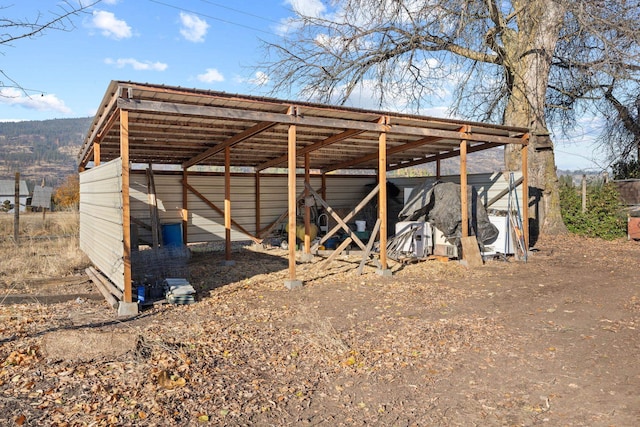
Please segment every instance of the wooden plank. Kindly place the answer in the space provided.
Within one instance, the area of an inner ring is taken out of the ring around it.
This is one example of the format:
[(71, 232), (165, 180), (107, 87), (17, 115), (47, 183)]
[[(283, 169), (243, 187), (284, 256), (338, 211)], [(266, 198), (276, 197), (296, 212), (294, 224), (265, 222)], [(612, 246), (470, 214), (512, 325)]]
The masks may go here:
[(371, 251), (377, 235), (379, 231), (381, 222), (379, 217), (375, 224), (366, 247), (362, 255), (362, 259), (359, 266), (357, 270), (357, 274), (360, 275), (362, 274), (364, 267), (369, 258), (370, 253)]
[(290, 125), (288, 131), (288, 234), (288, 242), (289, 280), (293, 281), (296, 280), (296, 260), (295, 256), (296, 248), (296, 211), (297, 207), (296, 188), (296, 125)]
[[(387, 155), (390, 155), (402, 152), (410, 149), (417, 148), (430, 143), (442, 139), (438, 137), (427, 137), (398, 146), (387, 149)], [(329, 168), (323, 169), (324, 173), (335, 170), (348, 168), (368, 161), (376, 160), (379, 154), (375, 152), (364, 156), (333, 165)]]
[(120, 156), (122, 159), (122, 175), (121, 179), (122, 191), (123, 219), (123, 247), (124, 281), (124, 290), (123, 301), (126, 303), (132, 303), (132, 286), (131, 263), (131, 245), (130, 222), (130, 209), (129, 188), (130, 184), (129, 143), (129, 112), (120, 110)]
[(275, 122), (261, 122), (237, 134), (225, 141), (220, 143), (213, 147), (183, 163), (182, 165), (183, 169), (186, 169), (232, 146), (248, 139), (258, 134), (271, 128), (278, 124)]
[(347, 237), (326, 260), (321, 263), (319, 263), (317, 267), (314, 267), (314, 270), (323, 270), (327, 268), (330, 264), (338, 255), (344, 251), (347, 246), (352, 243), (352, 237)]
[[(351, 129), (335, 135), (333, 135), (323, 140), (302, 148), (299, 150), (299, 154), (306, 154), (332, 144), (364, 132), (364, 130), (359, 130)], [(279, 157), (261, 164), (256, 167), (256, 171), (260, 171), (272, 167), (274, 167), (287, 161), (287, 155), (283, 155)]]
[(304, 254), (311, 254), (311, 244), (310, 234), (311, 230), (310, 213), (310, 206), (307, 205), (306, 200), (309, 195), (308, 189), (310, 186), (310, 156), (308, 152), (304, 154), (305, 178), (304, 177), (305, 187), (305, 192), (304, 215), (304, 224), (305, 228), (304, 245)]
[[(391, 165), (386, 169), (389, 171), (410, 167), (432, 162), (434, 161), (457, 157), (460, 155), (459, 150), (453, 150), (444, 153), (440, 153), (414, 160), (409, 162), (405, 162), (393, 165)], [(501, 144), (489, 143), (479, 144), (467, 148), (467, 153), (470, 154), (471, 153), (502, 146)]]
[(274, 122), (292, 126), (300, 125), (306, 126), (343, 129), (358, 129), (364, 131), (385, 131), (387, 126), (375, 123), (351, 120), (297, 115), (259, 111), (254, 111), (222, 107), (192, 105), (177, 103), (119, 98), (117, 102), (118, 107), (130, 111), (142, 111), (175, 115), (199, 116), (204, 117), (262, 122)]
[(479, 267), (483, 265), (483, 263), (478, 244), (476, 236), (467, 236), (461, 238), (463, 260), (466, 262), (469, 268), (475, 268)]
[(387, 253), (386, 249), (387, 245), (387, 176), (386, 137), (386, 133), (381, 132), (379, 136), (378, 159), (378, 183), (380, 190), (378, 196), (379, 208), (378, 217), (381, 221), (380, 226), (380, 270), (384, 272), (387, 268)]
[(225, 147), (225, 164), (224, 187), (225, 198), (224, 203), (224, 215), (225, 237), (225, 260), (230, 261), (232, 248), (231, 241), (231, 183), (230, 170), (231, 166), (230, 155), (230, 146)]
[[(213, 202), (209, 201), (206, 197), (188, 183), (186, 185), (189, 190), (206, 204), (214, 210), (221, 216), (224, 218), (224, 211), (216, 206)], [(256, 243), (261, 243), (262, 239), (254, 236), (247, 230), (231, 218), (231, 224), (243, 233), (247, 235), (247, 237)]]
[(154, 178), (151, 165), (150, 163), (146, 170), (147, 184), (147, 193), (151, 225), (152, 243), (152, 247), (157, 249), (161, 244), (161, 234), (159, 229), (160, 225), (159, 214), (157, 206), (157, 202)]
[(116, 299), (121, 300), (123, 296), (123, 291), (116, 286), (116, 285), (109, 281), (107, 277), (99, 271), (92, 267), (87, 268), (93, 273), (95, 279), (99, 281), (110, 294), (113, 295)]
[(467, 184), (467, 141), (463, 140), (460, 144), (460, 190), (461, 212), (461, 225), (462, 237), (466, 237), (469, 236), (469, 220), (468, 209)]
[(189, 219), (188, 202), (188, 190), (185, 183), (188, 183), (188, 178), (189, 172), (185, 169), (183, 169), (182, 186), (182, 212), (181, 210), (182, 224), (183, 242), (186, 246), (189, 242), (188, 223)]
[(100, 143), (96, 141), (93, 145), (93, 155), (94, 167), (99, 166), (101, 161)]
[[(353, 218), (359, 211), (363, 209), (378, 192), (380, 187), (378, 183), (370, 192), (366, 197), (343, 218), (341, 222), (340, 222), (324, 235), (318, 243), (318, 246), (324, 243), (328, 239), (336, 233), (340, 228), (344, 228), (343, 224), (345, 224)], [(347, 232), (352, 230), (348, 229)], [(324, 198), (322, 198), (325, 204)], [(347, 225), (346, 228), (349, 228)]]
[(102, 282), (98, 279), (97, 275), (92, 268), (87, 268), (85, 271), (91, 280), (96, 286), (107, 302), (113, 309), (117, 309), (119, 303), (117, 299), (112, 295)]
[[(313, 190), (310, 186), (307, 186), (310, 192), (316, 199), (334, 219), (338, 224), (339, 227), (342, 227), (349, 236), (360, 248), (364, 250), (365, 246), (362, 242), (337, 213), (320, 197), (318, 193)], [(327, 237), (331, 235), (328, 232), (323, 238)], [(320, 243), (324, 242), (322, 239)]]
[[(523, 230), (525, 245), (525, 250), (528, 250), (529, 246), (529, 203), (528, 170), (528, 145), (523, 145), (522, 150), (522, 177), (523, 183), (522, 187), (523, 209)], [(524, 138), (525, 138), (528, 144), (529, 134), (526, 134)]]

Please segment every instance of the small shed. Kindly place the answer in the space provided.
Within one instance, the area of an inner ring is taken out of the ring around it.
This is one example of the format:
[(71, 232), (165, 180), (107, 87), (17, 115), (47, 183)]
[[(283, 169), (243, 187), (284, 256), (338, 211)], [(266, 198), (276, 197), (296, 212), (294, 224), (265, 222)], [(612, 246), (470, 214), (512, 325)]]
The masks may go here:
[[(341, 107), (143, 83), (111, 81), (79, 153), (80, 177), (80, 245), (100, 271), (121, 290), (123, 304), (132, 302), (131, 253), (132, 249), (131, 224), (144, 224), (151, 198), (149, 179), (151, 174), (157, 192), (165, 194), (159, 208), (161, 222), (179, 224), (183, 243), (222, 241), (225, 245), (225, 259), (231, 263), (231, 241), (249, 239), (259, 243), (283, 218), (287, 223), (289, 260), (287, 288), (301, 285), (296, 273), (296, 236), (297, 216), (304, 218), (303, 255), (311, 256), (309, 200), (320, 203), (341, 228), (358, 210), (352, 210), (340, 218), (339, 206), (353, 206), (354, 199), (360, 200), (359, 207), (372, 200), (377, 201), (377, 223), (380, 247), (385, 249), (387, 236), (387, 175), (390, 171), (435, 161), (438, 176), (442, 159), (460, 157), (460, 182), (462, 194), (467, 194), (467, 154), (512, 144), (522, 147), (522, 199), (527, 201), (527, 129), (413, 115)], [(389, 274), (385, 251), (380, 251), (379, 274)], [(364, 249), (364, 243), (353, 234), (352, 241)], [(527, 217), (528, 204), (524, 203), (523, 217)]]
[[(0, 180), (0, 205), (5, 204), (7, 200), (12, 206), (15, 202), (15, 180)], [(19, 196), (20, 212), (25, 212), (27, 204), (27, 200), (29, 196), (29, 190), (25, 180), (19, 180)]]

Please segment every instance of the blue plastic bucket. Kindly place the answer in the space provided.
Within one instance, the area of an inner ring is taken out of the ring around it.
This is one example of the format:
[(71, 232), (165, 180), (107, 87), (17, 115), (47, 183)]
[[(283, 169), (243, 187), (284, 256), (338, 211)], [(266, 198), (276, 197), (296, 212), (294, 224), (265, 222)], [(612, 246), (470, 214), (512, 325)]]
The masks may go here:
[(182, 223), (169, 223), (167, 224), (162, 224), (161, 227), (162, 231), (163, 246), (179, 247), (183, 245), (182, 234)]

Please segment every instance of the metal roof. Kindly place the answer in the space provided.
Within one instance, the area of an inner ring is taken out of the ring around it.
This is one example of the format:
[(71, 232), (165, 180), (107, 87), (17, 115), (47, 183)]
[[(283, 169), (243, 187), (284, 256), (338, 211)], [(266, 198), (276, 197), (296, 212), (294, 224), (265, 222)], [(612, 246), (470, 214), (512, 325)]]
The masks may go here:
[(189, 167), (196, 164), (224, 166), (224, 148), (230, 147), (231, 165), (259, 171), (272, 167), (287, 167), (288, 133), (290, 125), (296, 125), (297, 166), (304, 167), (304, 154), (309, 154), (310, 168), (325, 172), (341, 169), (377, 169), (380, 132), (386, 132), (387, 162), (389, 170), (396, 169), (459, 155), (460, 140), (468, 140), (467, 152), (472, 152), (509, 144), (527, 144), (528, 129), (429, 117), (316, 104), (143, 83), (111, 81), (79, 154), (79, 164), (84, 166), (93, 159), (93, 145), (99, 142), (101, 162), (120, 157), (120, 111), (128, 111), (129, 159), (134, 163), (174, 164)]
[[(15, 180), (0, 180), (0, 196), (5, 197), (9, 196), (13, 197), (15, 194)], [(25, 180), (20, 180), (19, 185), (19, 195), (22, 197), (29, 195), (29, 191)]]

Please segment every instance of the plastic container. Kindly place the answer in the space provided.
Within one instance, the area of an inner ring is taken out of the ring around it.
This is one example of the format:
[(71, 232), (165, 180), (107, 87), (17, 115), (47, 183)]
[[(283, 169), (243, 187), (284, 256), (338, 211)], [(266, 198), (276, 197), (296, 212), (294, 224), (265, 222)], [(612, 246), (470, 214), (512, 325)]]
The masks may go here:
[(332, 250), (337, 248), (338, 240), (338, 239), (333, 237), (326, 240), (324, 245), (326, 249)]
[(182, 223), (168, 223), (161, 225), (163, 244), (165, 246), (175, 247), (179, 247), (183, 245), (182, 234)]
[(366, 229), (366, 221), (362, 220), (357, 220), (355, 221), (356, 227), (356, 231), (359, 232), (364, 232)]

